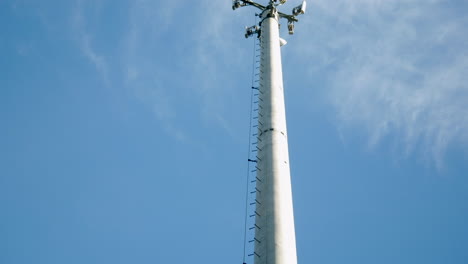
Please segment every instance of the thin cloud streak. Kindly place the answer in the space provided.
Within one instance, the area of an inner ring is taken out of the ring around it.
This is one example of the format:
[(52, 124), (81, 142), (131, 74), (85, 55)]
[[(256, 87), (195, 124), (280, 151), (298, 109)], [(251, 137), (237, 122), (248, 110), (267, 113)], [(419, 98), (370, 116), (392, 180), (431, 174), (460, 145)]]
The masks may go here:
[(96, 70), (101, 77), (105, 85), (108, 87), (110, 86), (109, 71), (108, 64), (104, 56), (100, 55), (93, 49), (92, 44), (92, 38), (90, 34), (86, 29), (86, 20), (83, 13), (83, 1), (77, 1), (76, 6), (73, 13), (72, 24), (73, 29), (77, 39), (78, 44), (82, 53), (94, 66)]
[[(201, 1), (191, 8), (178, 2), (159, 3), (142, 0), (134, 3), (130, 12), (130, 27), (124, 40), (125, 52), (123, 63), (124, 67), (126, 86), (134, 90), (138, 97), (153, 108), (158, 119), (167, 126), (176, 127), (178, 116), (185, 113), (176, 113), (180, 106), (176, 104), (182, 95), (185, 100), (198, 106), (198, 113), (205, 123), (212, 123), (224, 130), (232, 137), (236, 137), (230, 128), (232, 120), (228, 117), (226, 112), (231, 110), (225, 101), (219, 98), (233, 98), (238, 92), (232, 83), (226, 82), (235, 72), (244, 67), (242, 57), (242, 48), (234, 44), (233, 37), (238, 41), (242, 41), (242, 35), (233, 35), (231, 29), (235, 27), (242, 29), (242, 24), (234, 24), (231, 20), (236, 19), (229, 3), (224, 2)], [(178, 16), (182, 16), (191, 14), (190, 25), (179, 23)], [(175, 52), (179, 50), (178, 56), (171, 57), (165, 50), (168, 45), (172, 45), (168, 50)], [(163, 89), (167, 83), (178, 89), (169, 91)], [(206, 8), (217, 11), (206, 15)]]
[[(197, 65), (192, 71), (198, 84), (197, 91), (203, 101), (202, 116), (205, 120), (213, 122), (235, 141), (242, 142), (243, 137), (233, 132), (239, 113), (233, 112), (233, 109), (238, 109), (243, 94), (247, 100), (250, 89), (252, 50), (252, 39), (244, 40), (244, 25), (254, 24), (254, 15), (257, 10), (251, 7), (245, 7), (234, 12), (230, 2), (201, 0), (197, 8), (197, 15), (194, 19), (199, 30), (192, 32), (190, 38), (195, 40), (195, 48), (192, 56)], [(240, 87), (233, 81), (228, 80), (244, 80), (245, 86)], [(248, 68), (248, 75), (245, 75), (245, 68)], [(249, 116), (246, 111), (244, 117)], [(204, 10), (208, 10), (208, 16)], [(239, 92), (244, 89), (245, 93)]]
[(131, 89), (135, 96), (150, 108), (166, 133), (172, 136), (179, 141), (186, 141), (188, 137), (185, 132), (175, 125), (176, 121), (177, 113), (174, 100), (164, 88), (166, 82), (171, 81), (166, 77), (169, 75), (163, 61), (159, 58), (161, 54), (158, 51), (164, 50), (162, 35), (166, 33), (170, 25), (178, 5), (176, 2), (171, 2), (161, 5), (153, 1), (140, 0), (133, 3), (129, 13), (129, 28), (123, 40), (124, 54), (122, 58), (123, 71), (124, 75), (124, 83), (127, 88)]

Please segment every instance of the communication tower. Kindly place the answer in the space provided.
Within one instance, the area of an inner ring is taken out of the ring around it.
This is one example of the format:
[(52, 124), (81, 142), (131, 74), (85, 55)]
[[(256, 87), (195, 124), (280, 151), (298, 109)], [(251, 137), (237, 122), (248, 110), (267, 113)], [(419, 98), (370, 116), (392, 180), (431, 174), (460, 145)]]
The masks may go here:
[[(245, 6), (253, 6), (260, 10), (259, 16), (260, 22), (256, 25), (246, 28), (245, 38), (256, 35), (260, 43), (259, 80), (258, 87), (251, 87), (258, 90), (259, 101), (258, 108), (258, 132), (256, 132), (257, 145), (255, 158), (249, 158), (249, 162), (255, 163), (255, 198), (253, 204), (255, 208), (253, 216), (255, 217), (254, 226), (250, 228), (255, 230), (253, 239), (254, 251), (247, 256), (253, 257), (255, 264), (297, 264), (296, 245), (292, 193), (289, 162), (288, 144), (283, 85), (281, 54), (280, 47), (286, 44), (285, 40), (281, 39), (279, 35), (279, 19), (287, 19), (289, 35), (294, 33), (294, 23), (298, 21), (296, 17), (305, 12), (306, 6), (305, 2), (293, 9), (291, 15), (285, 14), (278, 11), (278, 7), (286, 2), (286, 0), (269, 0), (269, 4), (265, 6), (249, 0), (233, 0), (233, 10)], [(244, 249), (244, 264), (246, 263), (246, 253)]]

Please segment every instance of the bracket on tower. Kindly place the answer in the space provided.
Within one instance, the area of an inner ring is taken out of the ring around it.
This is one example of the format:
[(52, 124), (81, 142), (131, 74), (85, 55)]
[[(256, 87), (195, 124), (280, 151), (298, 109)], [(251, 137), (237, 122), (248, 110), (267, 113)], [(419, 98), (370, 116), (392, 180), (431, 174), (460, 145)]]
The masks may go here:
[(290, 35), (293, 35), (294, 33), (294, 22), (290, 21), (288, 21), (288, 31)]
[(245, 39), (246, 38), (247, 38), (254, 35), (255, 34), (257, 34), (258, 38), (259, 37), (261, 32), (260, 27), (256, 25), (250, 27), (246, 27)]

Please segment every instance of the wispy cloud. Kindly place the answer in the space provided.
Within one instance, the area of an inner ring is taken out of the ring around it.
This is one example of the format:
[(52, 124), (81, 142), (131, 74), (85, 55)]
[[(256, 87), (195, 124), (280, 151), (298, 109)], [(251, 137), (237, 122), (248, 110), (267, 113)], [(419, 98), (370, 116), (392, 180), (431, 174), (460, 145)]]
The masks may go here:
[(468, 143), (468, 35), (464, 34), (468, 19), (466, 15), (468, 7), (465, 3), (455, 6), (447, 1), (396, 0), (392, 1), (370, 0), (348, 1), (343, 0), (331, 1), (315, 1), (314, 12), (322, 22), (313, 22), (313, 38), (320, 38), (320, 43), (316, 40), (312, 40), (312, 57), (320, 64), (313, 71), (323, 71), (328, 76), (330, 100), (335, 109), (342, 128), (364, 127), (369, 135), (369, 146), (375, 146), (384, 139), (394, 138), (402, 152), (406, 155), (417, 152), (434, 161), (439, 169), (443, 166), (444, 155), (449, 147)]
[(124, 76), (124, 83), (127, 88), (131, 89), (135, 96), (151, 109), (162, 126), (166, 133), (181, 141), (187, 140), (188, 135), (176, 125), (177, 109), (175, 105), (176, 103), (172, 93), (166, 88), (172, 85), (170, 76), (176, 76), (178, 73), (172, 73), (166, 69), (167, 60), (161, 58), (165, 53), (165, 48), (167, 41), (163, 36), (169, 32), (169, 27), (175, 22), (174, 15), (179, 3), (172, 1), (166, 2), (163, 4), (145, 0), (140, 0), (132, 3), (129, 13), (129, 21), (127, 30), (123, 39), (123, 44), (122, 69)]
[[(184, 108), (181, 100), (188, 104), (193, 104), (197, 106), (197, 117), (209, 123), (213, 123), (220, 128), (224, 129), (228, 135), (234, 136), (229, 128), (231, 120), (225, 115), (224, 111), (232, 111), (227, 105), (230, 101), (225, 99), (233, 98), (239, 88), (226, 81), (243, 67), (241, 57), (243, 49), (234, 43), (233, 38), (237, 41), (242, 41), (242, 24), (230, 23), (235, 19), (229, 2), (213, 1), (200, 1), (189, 7), (177, 1), (158, 3), (151, 1), (140, 0), (133, 3), (130, 18), (129, 29), (125, 38), (125, 56), (124, 63), (127, 86), (136, 91), (143, 100), (154, 109), (157, 118), (166, 125), (175, 129), (177, 120), (181, 115), (188, 114), (177, 110)], [(238, 27), (241, 31), (239, 35), (231, 34), (233, 27)], [(170, 91), (165, 87), (172, 87)]]
[[(230, 1), (219, 1), (201, 0), (196, 9), (196, 31), (191, 32), (190, 38), (194, 40), (195, 47), (191, 56), (198, 66), (193, 68), (193, 73), (198, 84), (197, 91), (203, 101), (202, 116), (213, 122), (234, 140), (240, 141), (244, 139), (233, 133), (235, 118), (239, 112), (232, 109), (238, 109), (242, 99), (239, 95), (244, 96), (247, 100), (250, 89), (252, 52), (253, 39), (245, 40), (243, 36), (245, 25), (252, 26), (255, 22), (254, 14), (257, 10), (251, 7), (247, 7), (233, 12)], [(245, 113), (245, 118), (249, 115), (246, 111), (241, 113)], [(243, 82), (243, 86), (238, 85)], [(247, 76), (245, 73), (247, 68)]]
[(78, 0), (75, 7), (73, 12), (72, 23), (73, 30), (80, 49), (83, 54), (94, 66), (96, 70), (101, 77), (106, 86), (110, 85), (109, 73), (109, 69), (108, 64), (104, 56), (97, 53), (94, 49), (92, 45), (92, 37), (87, 28), (86, 20), (84, 14), (84, 4), (82, 0)]
[[(91, 3), (81, 0), (77, 0), (73, 9), (72, 26), (79, 47), (84, 57), (93, 64), (97, 72), (101, 77), (106, 86), (110, 87), (111, 82), (129, 88), (135, 96), (150, 108), (166, 133), (180, 141), (186, 141), (187, 135), (175, 125), (175, 120), (177, 113), (171, 93), (167, 89), (168, 73), (163, 62), (157, 57), (162, 52), (160, 43), (164, 43), (162, 35), (167, 32), (170, 25), (175, 22), (173, 15), (178, 5), (176, 2), (170, 1), (162, 5), (154, 1), (144, 0), (138, 0), (131, 3), (128, 13), (128, 17), (122, 17), (123, 20), (128, 19), (124, 27), (120, 28), (123, 37), (116, 44), (122, 52), (118, 54), (113, 54), (114, 61), (121, 62), (118, 66), (114, 65), (112, 73), (109, 62), (104, 55), (97, 52), (93, 45), (93, 41), (103, 41), (102, 36), (92, 34), (92, 25), (90, 21), (94, 22), (102, 20), (106, 15), (104, 7), (111, 2), (101, 1)], [(118, 69), (121, 74), (115, 74)], [(92, 37), (99, 37), (102, 39), (96, 39)]]

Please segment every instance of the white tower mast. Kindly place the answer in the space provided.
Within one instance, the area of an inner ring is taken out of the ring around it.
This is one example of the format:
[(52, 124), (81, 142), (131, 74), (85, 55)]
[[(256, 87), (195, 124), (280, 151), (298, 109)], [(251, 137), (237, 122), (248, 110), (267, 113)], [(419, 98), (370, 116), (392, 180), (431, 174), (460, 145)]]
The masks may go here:
[(279, 19), (284, 18), (288, 20), (289, 35), (294, 33), (294, 22), (299, 21), (294, 17), (305, 12), (305, 1), (299, 6), (293, 9), (293, 15), (287, 15), (277, 11), (277, 6), (286, 2), (286, 0), (270, 0), (268, 6), (263, 6), (249, 0), (233, 0), (233, 9), (243, 6), (251, 5), (261, 10), (259, 27), (256, 25), (246, 29), (246, 37), (257, 34), (260, 40), (261, 51), (260, 58), (260, 80), (259, 87), (260, 99), (258, 123), (258, 140), (256, 202), (254, 264), (297, 264), (295, 231), (294, 222), (287, 135), (280, 45), (281, 47), (286, 42), (279, 37)]

